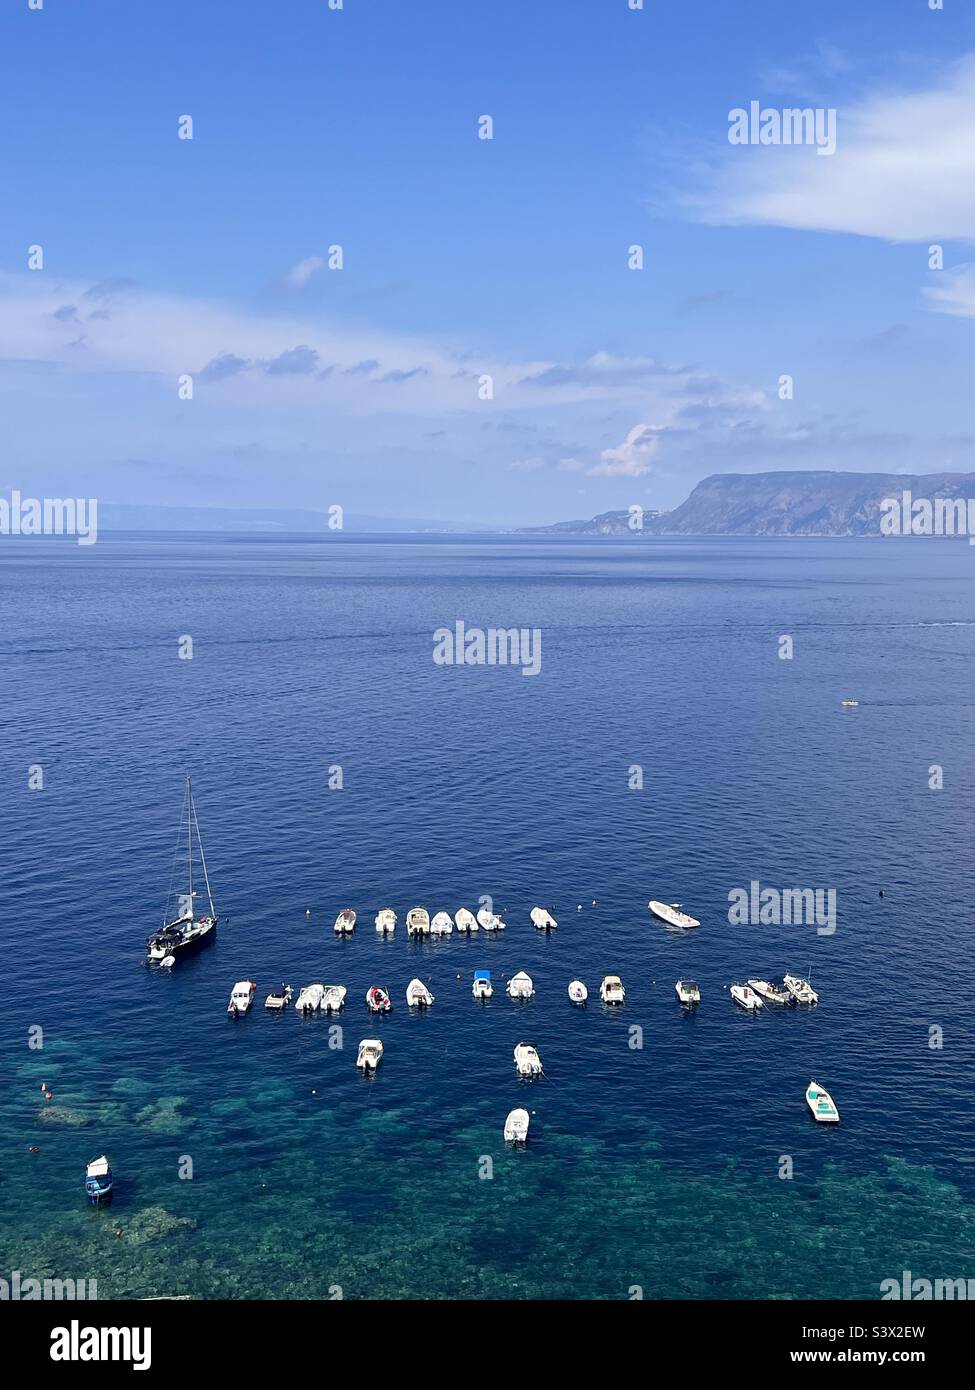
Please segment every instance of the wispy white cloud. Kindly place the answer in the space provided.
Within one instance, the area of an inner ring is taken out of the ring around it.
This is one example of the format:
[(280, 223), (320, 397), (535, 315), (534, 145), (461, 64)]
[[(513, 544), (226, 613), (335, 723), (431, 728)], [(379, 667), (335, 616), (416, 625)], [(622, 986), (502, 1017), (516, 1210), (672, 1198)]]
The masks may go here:
[(321, 256), (310, 256), (300, 260), (290, 267), (283, 278), (285, 285), (293, 289), (304, 289), (317, 272), (325, 268), (326, 262)]
[(969, 262), (955, 267), (951, 270), (939, 272), (931, 285), (925, 288), (925, 296), (929, 304), (938, 311), (958, 317), (975, 317), (975, 262)]
[(701, 219), (714, 224), (762, 225), (848, 233), (896, 242), (920, 242), (943, 239), (975, 240), (975, 54), (967, 54), (924, 89), (874, 91), (853, 102), (839, 105), (836, 154), (820, 159), (810, 147), (716, 145), (703, 167), (697, 162), (694, 186), (677, 195), (680, 202)]

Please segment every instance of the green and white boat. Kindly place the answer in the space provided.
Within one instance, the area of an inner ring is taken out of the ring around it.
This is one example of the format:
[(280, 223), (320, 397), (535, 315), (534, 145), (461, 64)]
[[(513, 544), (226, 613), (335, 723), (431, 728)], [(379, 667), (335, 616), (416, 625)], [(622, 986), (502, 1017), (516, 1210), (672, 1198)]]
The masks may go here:
[(838, 1123), (840, 1117), (837, 1109), (830, 1094), (814, 1080), (809, 1083), (806, 1092), (807, 1103), (816, 1121), (823, 1123)]

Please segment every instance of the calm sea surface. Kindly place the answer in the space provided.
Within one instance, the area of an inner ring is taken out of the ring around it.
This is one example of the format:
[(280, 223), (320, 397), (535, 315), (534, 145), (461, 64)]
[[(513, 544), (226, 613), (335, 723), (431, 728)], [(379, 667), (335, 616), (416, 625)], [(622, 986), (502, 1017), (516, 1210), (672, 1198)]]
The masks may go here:
[[(96, 547), (5, 539), (0, 546), (0, 712), (3, 732), (0, 1274), (97, 1278), (99, 1296), (398, 1298), (627, 1298), (635, 1285), (648, 1297), (877, 1297), (884, 1277), (974, 1277), (973, 1044), (975, 893), (975, 549), (951, 542), (335, 539), (102, 539)], [(161, 921), (186, 773), (191, 773), (220, 923), (216, 943), (167, 974), (144, 965), (144, 937)], [(542, 629), (542, 672), (433, 664), (433, 630), (456, 622)], [(728, 892), (753, 880), (776, 887), (836, 888), (838, 927), (729, 925)], [(402, 920), (408, 906), (474, 907), (489, 894), (508, 922), (505, 934), (408, 942)], [(731, 1003), (728, 983), (811, 970), (820, 1006), (748, 1017)], [(263, 994), (279, 981), (347, 984), (341, 1037), (323, 1020), (266, 1014)], [(105, 1150), (118, 1174), (114, 1205), (99, 1212), (84, 1206), (83, 1164)], [(803, 1101), (811, 1077), (829, 1087), (843, 1115), (839, 1127), (815, 1126)], [(649, 897), (682, 901), (703, 926), (674, 935), (646, 911)], [(511, 1050), (522, 1039), (537, 1045), (547, 1074), (534, 1085), (517, 1080)], [(505, 1152), (503, 1118), (517, 1104), (533, 1112), (528, 1149)], [(386, 1046), (379, 1076), (365, 1081), (353, 1065), (358, 1041), (373, 1034)], [(224, 1009), (238, 978), (259, 983), (255, 1009), (233, 1024)], [(410, 1016), (403, 993), (413, 975), (427, 980), (437, 999), (428, 1016)], [(701, 1009), (682, 1017), (672, 987), (681, 974), (700, 981)], [(395, 1011), (377, 1024), (363, 1004), (370, 983), (390, 989)], [(502, 993), (505, 975), (530, 972), (537, 997), (517, 1005)], [(611, 1012), (596, 997), (604, 974), (622, 975), (627, 1003)], [(485, 1006), (469, 993), (474, 968), (490, 967), (500, 988)], [(528, 921), (532, 904), (554, 905), (559, 929), (546, 939)], [(354, 939), (336, 940), (331, 923), (347, 903), (360, 913)], [(372, 917), (387, 904), (401, 916), (393, 939), (377, 939)], [(589, 983), (590, 1006), (573, 1009), (565, 987), (576, 976)], [(28, 767), (40, 764), (44, 790), (28, 790)], [(178, 659), (180, 636), (193, 637), (193, 660)], [(794, 638), (793, 660), (778, 658), (781, 635)]]

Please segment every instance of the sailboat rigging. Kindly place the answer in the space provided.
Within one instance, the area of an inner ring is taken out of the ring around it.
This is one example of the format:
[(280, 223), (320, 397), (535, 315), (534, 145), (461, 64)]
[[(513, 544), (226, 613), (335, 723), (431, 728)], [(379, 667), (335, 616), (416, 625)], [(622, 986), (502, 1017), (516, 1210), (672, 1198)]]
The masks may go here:
[[(214, 905), (192, 790), (191, 778), (187, 777), (170, 885), (162, 928), (147, 939), (148, 960), (157, 962), (170, 961), (179, 955), (190, 954), (206, 942), (213, 939), (218, 918)], [(196, 844), (199, 854), (209, 911), (206, 915), (196, 916), (194, 901), (199, 892), (193, 887), (194, 827), (196, 832)], [(171, 905), (178, 866), (184, 819), (186, 826), (186, 877), (187, 891), (178, 895), (176, 914), (171, 916)]]

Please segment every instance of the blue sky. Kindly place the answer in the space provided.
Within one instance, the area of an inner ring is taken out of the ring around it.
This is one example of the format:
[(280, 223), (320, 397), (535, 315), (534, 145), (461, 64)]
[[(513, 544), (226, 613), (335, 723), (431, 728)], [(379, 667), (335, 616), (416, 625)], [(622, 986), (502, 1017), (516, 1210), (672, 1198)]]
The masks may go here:
[[(45, 1), (41, 12), (10, 0), (0, 19), (4, 153), (0, 255), (0, 409), (4, 418), (0, 489), (146, 504), (325, 508), (452, 521), (544, 522), (630, 505), (673, 506), (709, 472), (796, 468), (927, 471), (971, 468), (970, 384), (975, 278), (975, 7), (953, 0), (879, 0), (786, 8), (777, 0), (646, 0), (642, 12), (619, 0), (348, 0), (335, 12), (323, 0)], [(838, 151), (729, 145), (728, 112), (755, 99), (765, 107), (836, 107)], [(627, 247), (645, 247), (645, 270), (627, 269)], [(928, 271), (928, 245), (943, 245), (945, 269)], [(27, 247), (44, 246), (44, 269), (27, 270)], [(336, 243), (344, 250), (341, 271), (320, 265)], [(494, 140), (476, 138), (480, 115), (494, 117)], [(778, 399), (780, 375), (794, 376), (794, 400)], [(193, 116), (193, 140), (177, 139), (178, 117)], [(193, 376), (193, 400), (178, 399), (180, 375)], [(493, 400), (477, 398), (482, 375), (493, 378)]]

